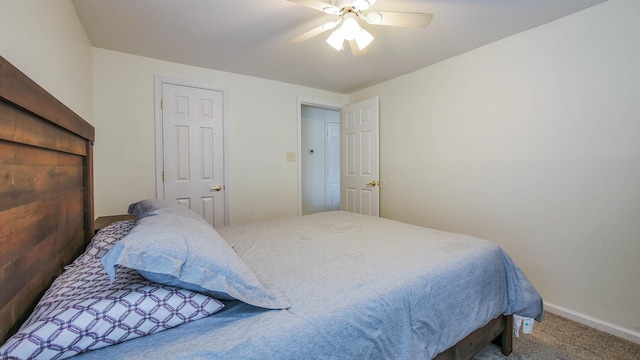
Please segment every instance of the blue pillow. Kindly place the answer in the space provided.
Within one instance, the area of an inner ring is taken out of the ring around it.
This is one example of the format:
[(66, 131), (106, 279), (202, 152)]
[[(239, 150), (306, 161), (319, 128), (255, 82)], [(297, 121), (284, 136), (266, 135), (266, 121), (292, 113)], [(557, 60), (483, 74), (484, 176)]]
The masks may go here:
[(146, 199), (129, 205), (128, 213), (134, 216), (138, 220), (151, 216), (160, 215), (178, 215), (200, 221), (208, 224), (205, 219), (195, 212), (174, 202), (165, 200), (155, 199)]
[(118, 265), (136, 270), (150, 281), (197, 291), (216, 298), (229, 300), (236, 299), (258, 307), (272, 309), (281, 309), (289, 307), (288, 303), (267, 292), (253, 273), (215, 229), (206, 223), (186, 217), (174, 215), (156, 215), (140, 219), (130, 233), (119, 242), (103, 256), (102, 262), (107, 273), (114, 280)]

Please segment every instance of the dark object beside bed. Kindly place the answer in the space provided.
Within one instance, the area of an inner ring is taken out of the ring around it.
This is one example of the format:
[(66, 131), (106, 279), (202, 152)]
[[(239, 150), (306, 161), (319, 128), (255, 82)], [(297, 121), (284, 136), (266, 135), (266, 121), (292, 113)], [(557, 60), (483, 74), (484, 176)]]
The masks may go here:
[[(95, 129), (28, 78), (4, 59), (0, 57), (0, 174), (3, 180), (0, 186), (0, 256), (0, 321), (0, 344), (16, 331), (55, 276), (81, 252), (93, 234), (93, 203), (92, 148)], [(502, 342), (502, 353), (508, 355), (511, 351), (512, 316), (499, 316), (471, 334), (454, 346), (438, 355), (437, 359), (469, 359), (490, 341)]]

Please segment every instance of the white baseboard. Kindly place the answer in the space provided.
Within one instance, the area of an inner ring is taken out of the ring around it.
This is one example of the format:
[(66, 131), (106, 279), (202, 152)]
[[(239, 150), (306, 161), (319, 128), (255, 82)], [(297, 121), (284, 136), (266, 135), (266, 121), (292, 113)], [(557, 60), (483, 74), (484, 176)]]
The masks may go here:
[(599, 330), (627, 340), (640, 345), (640, 332), (633, 331), (619, 326), (572, 310), (546, 302), (544, 302), (544, 309), (549, 312)]

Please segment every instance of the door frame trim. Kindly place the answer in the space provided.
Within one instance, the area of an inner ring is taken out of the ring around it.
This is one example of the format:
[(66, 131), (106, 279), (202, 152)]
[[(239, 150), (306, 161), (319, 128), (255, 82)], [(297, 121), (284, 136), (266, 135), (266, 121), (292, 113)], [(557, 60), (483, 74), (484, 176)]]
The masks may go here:
[(297, 167), (298, 205), (298, 216), (302, 216), (302, 163), (300, 159), (302, 155), (302, 106), (311, 106), (341, 111), (343, 105), (333, 102), (308, 98), (298, 96), (297, 99)]
[(224, 225), (230, 225), (230, 193), (228, 163), (228, 140), (227, 89), (224, 87), (192, 82), (180, 79), (162, 76), (158, 75), (154, 75), (154, 119), (155, 141), (155, 170), (156, 198), (160, 199), (164, 199), (164, 189), (162, 177), (163, 165), (163, 121), (161, 104), (162, 96), (162, 88), (164, 84), (176, 85), (215, 91), (219, 91), (222, 93), (223, 139), (223, 150), (224, 192), (225, 196), (224, 211), (225, 218)]

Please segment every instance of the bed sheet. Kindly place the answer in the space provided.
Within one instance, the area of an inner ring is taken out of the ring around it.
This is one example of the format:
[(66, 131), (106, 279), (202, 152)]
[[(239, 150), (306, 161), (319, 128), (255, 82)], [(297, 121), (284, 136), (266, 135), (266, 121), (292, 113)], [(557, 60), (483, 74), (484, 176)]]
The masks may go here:
[(123, 359), (346, 359), (417, 359), (432, 358), (500, 314), (515, 314), (542, 319), (542, 300), (524, 274), (498, 246), (490, 242), (467, 236), (418, 227), (390, 220), (337, 211), (252, 224), (232, 226), (218, 229), (267, 289), (287, 297), (292, 306), (285, 310), (264, 310), (236, 301), (228, 301), (225, 308), (215, 315), (159, 333), (79, 355), (78, 359), (118, 358)]

